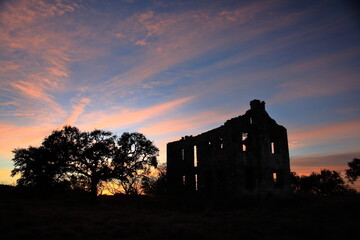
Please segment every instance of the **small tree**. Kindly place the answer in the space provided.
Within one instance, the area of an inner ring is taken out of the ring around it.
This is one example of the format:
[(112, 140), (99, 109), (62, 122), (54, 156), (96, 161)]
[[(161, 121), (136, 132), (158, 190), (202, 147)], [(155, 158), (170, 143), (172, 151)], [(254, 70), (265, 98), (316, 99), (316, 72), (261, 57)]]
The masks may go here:
[(354, 183), (358, 178), (360, 175), (360, 159), (356, 158), (355, 158), (350, 162), (348, 162), (349, 169), (346, 170), (346, 177), (349, 181), (350, 183), (354, 184)]
[(339, 172), (335, 171), (332, 171), (324, 169), (320, 171), (320, 176), (319, 174), (315, 174), (315, 182), (317, 183), (316, 190), (319, 195), (327, 196), (346, 192), (348, 190), (346, 185)]

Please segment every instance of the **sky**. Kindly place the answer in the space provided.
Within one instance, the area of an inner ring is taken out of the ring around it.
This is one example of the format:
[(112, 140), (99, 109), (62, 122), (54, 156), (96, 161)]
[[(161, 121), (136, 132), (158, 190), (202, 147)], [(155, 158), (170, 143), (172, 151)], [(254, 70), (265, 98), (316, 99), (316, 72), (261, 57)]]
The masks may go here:
[(9, 176), (12, 168), (13, 149), (40, 145), (43, 139), (56, 129), (60, 129), (65, 125), (75, 125), (83, 131), (98, 129), (108, 130), (120, 135), (124, 132), (141, 132), (160, 149), (159, 162), (166, 162), (166, 143), (177, 140), (186, 135), (196, 135), (222, 125), (226, 120), (244, 114), (251, 100), (258, 99), (265, 101), (268, 114), (288, 130), (291, 163), (291, 170), (301, 175), (326, 169), (344, 171), (349, 161), (360, 156), (360, 17), (358, 5), (350, 1), (290, 1), (284, 0), (264, 1), (200, 0), (194, 1), (150, 0), (84, 1), (6, 0), (0, 2), (0, 184), (14, 184), (16, 179)]

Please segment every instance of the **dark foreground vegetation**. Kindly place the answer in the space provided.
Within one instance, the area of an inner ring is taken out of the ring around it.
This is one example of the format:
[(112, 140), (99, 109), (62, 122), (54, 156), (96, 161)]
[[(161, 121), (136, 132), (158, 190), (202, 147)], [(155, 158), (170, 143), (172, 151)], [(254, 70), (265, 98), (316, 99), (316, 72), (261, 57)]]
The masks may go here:
[(95, 203), (83, 193), (75, 193), (47, 198), (34, 197), (14, 187), (6, 186), (1, 186), (0, 213), (1, 211), (0, 226), (1, 239), (347, 239), (354, 235), (359, 226), (360, 206), (360, 194), (355, 194), (327, 197), (294, 196), (288, 200), (274, 199), (224, 199), (220, 200), (172, 198), (166, 197), (129, 196), (122, 195), (116, 196), (100, 196)]
[[(308, 176), (299, 176), (295, 173), (291, 173), (291, 185), (294, 195), (286, 199), (265, 198), (203, 197), (196, 196), (176, 197), (168, 196), (166, 166), (159, 166), (157, 175), (151, 175), (151, 169), (157, 167), (158, 149), (141, 133), (125, 133), (118, 137), (110, 132), (99, 130), (88, 132), (82, 132), (75, 127), (66, 126), (46, 137), (40, 147), (29, 147), (14, 150), (14, 168), (11, 175), (20, 175), (16, 187), (0, 184), (0, 239), (186, 239), (346, 239), (352, 237), (359, 226), (360, 206), (360, 195), (350, 188), (338, 172), (324, 169)], [(108, 183), (118, 183), (125, 194), (112, 196), (98, 196), (99, 188)], [(360, 177), (360, 160), (355, 158), (349, 165), (345, 175), (351, 185)]]

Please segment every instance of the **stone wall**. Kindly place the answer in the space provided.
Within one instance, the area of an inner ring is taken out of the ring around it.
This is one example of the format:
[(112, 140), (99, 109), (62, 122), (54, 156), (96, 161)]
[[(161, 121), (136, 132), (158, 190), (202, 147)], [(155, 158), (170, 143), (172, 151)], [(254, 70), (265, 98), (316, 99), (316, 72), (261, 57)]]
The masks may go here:
[(251, 108), (243, 115), (226, 121), (224, 125), (196, 136), (186, 136), (178, 141), (167, 143), (167, 173), (169, 189), (173, 194), (190, 194), (195, 193), (207, 195), (237, 195), (266, 196), (270, 195), (279, 196), (287, 196), (290, 192), (290, 186), (289, 181), (290, 173), (289, 154), (286, 128), (277, 124), (268, 114), (265, 109), (265, 103), (258, 100), (250, 101)]

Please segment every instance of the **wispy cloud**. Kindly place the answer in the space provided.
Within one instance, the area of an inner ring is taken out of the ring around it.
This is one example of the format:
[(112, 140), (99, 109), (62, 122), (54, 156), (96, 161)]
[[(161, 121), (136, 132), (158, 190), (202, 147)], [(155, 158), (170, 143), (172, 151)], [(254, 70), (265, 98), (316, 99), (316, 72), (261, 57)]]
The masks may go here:
[(289, 141), (291, 149), (303, 148), (311, 146), (315, 146), (324, 145), (336, 142), (352, 139), (356, 139), (360, 134), (360, 119), (355, 119), (353, 120), (335, 123), (331, 123), (318, 125), (314, 125), (306, 127), (295, 129), (289, 129)]
[(358, 73), (349, 72), (346, 62), (358, 56), (360, 52), (360, 49), (349, 49), (347, 50), (328, 54), (318, 57), (314, 57), (311, 59), (303, 59), (303, 60), (286, 66), (275, 71), (289, 75), (296, 76), (303, 74), (307, 74), (306, 78), (302, 79), (290, 80), (279, 85), (279, 92), (274, 95), (271, 100), (273, 102), (278, 102), (314, 96), (322, 96), (338, 94), (350, 90), (360, 89), (360, 83), (358, 80)]
[(179, 135), (177, 136), (199, 134), (199, 129), (203, 129), (215, 123), (222, 125), (228, 118), (233, 117), (233, 113), (226, 113), (219, 111), (208, 111), (200, 113), (191, 114), (181, 118), (176, 117), (174, 118), (166, 118), (164, 120), (149, 124), (150, 125), (139, 129), (139, 131), (147, 135), (152, 136), (163, 136), (177, 134)]
[[(42, 126), (21, 126), (6, 124), (0, 124), (0, 130), (3, 136), (7, 136), (0, 138), (0, 154), (2, 158), (7, 159), (11, 159), (13, 155), (12, 150), (16, 148), (25, 148), (30, 145), (37, 146), (41, 144), (42, 140), (54, 130), (59, 126), (47, 124), (45, 124)], [(4, 164), (8, 161), (4, 161), (1, 158), (0, 164)]]
[(92, 101), (88, 98), (81, 98), (79, 102), (71, 108), (73, 108), (73, 110), (70, 115), (66, 120), (64, 124), (65, 125), (74, 125), (76, 122), (79, 116), (84, 112), (86, 105), (87, 105)]
[(193, 97), (187, 97), (178, 99), (168, 102), (163, 103), (149, 107), (145, 108), (136, 109), (122, 108), (118, 109), (114, 108), (109, 111), (103, 111), (93, 112), (89, 114), (84, 114), (81, 120), (78, 121), (80, 127), (84, 129), (104, 128), (109, 129), (119, 129), (132, 126), (141, 123), (145, 121), (150, 121), (150, 119), (156, 118), (165, 114), (169, 114), (173, 111), (178, 107), (190, 101)]
[(4, 102), (0, 103), (0, 106), (4, 106), (13, 105), (17, 104), (13, 101), (9, 102)]
[(313, 156), (296, 156), (291, 159), (291, 167), (292, 171), (294, 171), (299, 175), (308, 175), (312, 172), (320, 172), (320, 170), (325, 169), (340, 171), (343, 171), (348, 168), (347, 163), (353, 160), (353, 158), (360, 156), (360, 152), (351, 152), (349, 153), (344, 153), (331, 155)]
[[(155, 13), (151, 11), (132, 16), (118, 25), (113, 35), (121, 34), (121, 41), (125, 41), (146, 47), (141, 51), (142, 55), (136, 63), (137, 65), (129, 70), (108, 80), (103, 87), (113, 94), (123, 91), (127, 87), (133, 87), (146, 81), (153, 76), (171, 68), (186, 61), (192, 60), (214, 50), (236, 42), (239, 44), (252, 39), (275, 28), (280, 28), (285, 25), (289, 25), (291, 21), (285, 22), (280, 19), (274, 19), (270, 22), (264, 21), (264, 24), (259, 24), (252, 21), (254, 15), (263, 13), (272, 8), (276, 3), (271, 4), (261, 3), (249, 4), (248, 6), (232, 10), (223, 10), (215, 11), (212, 9), (205, 9), (188, 11), (176, 13)], [(238, 28), (238, 32), (234, 35), (230, 29)], [(249, 28), (246, 24), (250, 24)]]
[(10, 83), (8, 84), (18, 92), (26, 97), (37, 99), (41, 101), (52, 103), (54, 103), (53, 102), (50, 95), (43, 92), (41, 88), (38, 86), (30, 82), (26, 81), (19, 81), (14, 83)]
[(128, 127), (145, 121), (149, 121), (160, 116), (169, 114), (178, 107), (184, 104), (188, 104), (192, 97), (188, 97), (141, 109), (123, 109), (111, 113), (107, 112), (96, 112), (85, 114), (83, 114), (85, 106), (90, 103), (90, 99), (86, 98), (80, 98), (78, 102), (73, 106), (73, 110), (67, 120), (62, 124), (49, 124), (45, 123), (41, 125), (31, 126), (22, 126), (7, 124), (0, 124), (0, 131), (4, 137), (0, 138), (0, 156), (1, 154), (0, 164), (9, 165), (4, 159), (12, 159), (12, 150), (15, 148), (24, 148), (30, 145), (37, 146), (41, 144), (42, 140), (54, 130), (60, 128), (66, 124), (72, 124), (76, 122), (78, 127), (82, 130), (105, 129), (123, 130), (122, 128)]
[[(17, 111), (34, 113), (41, 110), (45, 113), (51, 109), (53, 117), (58, 118), (65, 113), (61, 106), (56, 102), (52, 93), (62, 87), (64, 82), (69, 75), (68, 64), (70, 60), (70, 52), (66, 38), (62, 38), (62, 33), (55, 29), (53, 24), (56, 17), (75, 11), (77, 4), (65, 1), (58, 1), (53, 3), (39, 0), (32, 0), (30, 1), (13, 1), (3, 3), (0, 13), (0, 22), (2, 29), (0, 36), (1, 48), (8, 59), (7, 63), (1, 74), (2, 79), (1, 88), (2, 92), (9, 98), (17, 102)], [(36, 118), (43, 119), (44, 116), (32, 115)]]
[(17, 70), (20, 66), (20, 65), (12, 63), (14, 62), (8, 61), (0, 60), (0, 73), (3, 72), (12, 71)]

